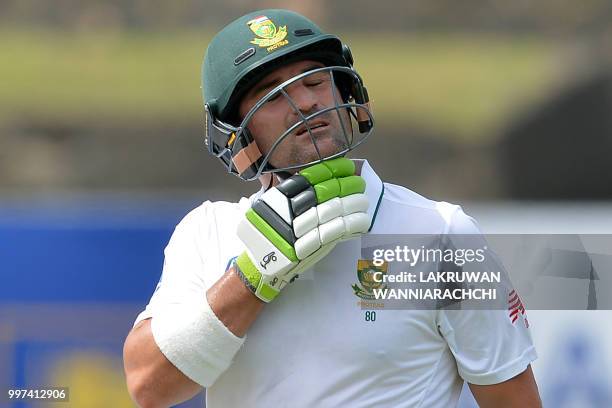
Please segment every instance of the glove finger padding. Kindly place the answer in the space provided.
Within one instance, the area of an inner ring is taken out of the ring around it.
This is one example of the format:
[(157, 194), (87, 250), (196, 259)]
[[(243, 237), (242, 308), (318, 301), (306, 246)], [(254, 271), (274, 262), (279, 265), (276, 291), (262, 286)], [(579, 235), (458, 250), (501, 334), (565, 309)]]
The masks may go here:
[(304, 264), (312, 265), (331, 251), (338, 241), (366, 232), (369, 227), (369, 217), (366, 213), (369, 201), (365, 195), (365, 182), (363, 178), (354, 175), (355, 167), (353, 162), (345, 158), (338, 158), (309, 167), (265, 192), (246, 213), (244, 218), (239, 222), (237, 233), (247, 250), (237, 259), (237, 266), (245, 282), (258, 297), (267, 302), (271, 301), (278, 293), (296, 274), (305, 269)]

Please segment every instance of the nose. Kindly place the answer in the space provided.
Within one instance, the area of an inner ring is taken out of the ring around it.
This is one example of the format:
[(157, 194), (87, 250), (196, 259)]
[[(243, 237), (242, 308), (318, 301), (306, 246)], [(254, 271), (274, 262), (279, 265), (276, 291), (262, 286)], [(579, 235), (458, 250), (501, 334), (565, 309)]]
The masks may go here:
[[(308, 114), (313, 112), (317, 109), (318, 101), (317, 97), (315, 92), (304, 85), (302, 81), (298, 81), (298, 82), (291, 85), (287, 90), (289, 96), (295, 105), (295, 107), (303, 114)], [(296, 116), (298, 116), (298, 112), (294, 112)]]

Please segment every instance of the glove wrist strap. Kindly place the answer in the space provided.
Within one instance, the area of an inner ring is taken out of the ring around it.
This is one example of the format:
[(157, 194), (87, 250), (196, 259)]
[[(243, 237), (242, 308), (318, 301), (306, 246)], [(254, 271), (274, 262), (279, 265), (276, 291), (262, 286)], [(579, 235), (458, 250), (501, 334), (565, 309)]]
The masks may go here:
[(235, 261), (235, 271), (250, 291), (255, 294), (258, 298), (267, 303), (271, 302), (279, 293), (279, 292), (263, 282), (261, 273), (255, 266), (250, 259), (247, 253), (243, 252)]
[(236, 274), (250, 291), (254, 294), (256, 292), (256, 288), (248, 279), (244, 274), (241, 269), (238, 265), (235, 259), (232, 265), (234, 267), (234, 271)]

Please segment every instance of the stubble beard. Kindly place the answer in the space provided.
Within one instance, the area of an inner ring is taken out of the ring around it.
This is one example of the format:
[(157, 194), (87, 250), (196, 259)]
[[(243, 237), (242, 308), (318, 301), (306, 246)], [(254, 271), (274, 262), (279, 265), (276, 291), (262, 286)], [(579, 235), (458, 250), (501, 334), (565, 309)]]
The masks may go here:
[[(343, 130), (335, 130), (334, 134), (314, 137), (314, 143), (311, 141), (306, 148), (297, 143), (292, 143), (288, 152), (277, 152), (282, 155), (282, 162), (277, 165), (271, 162), (276, 168), (282, 168), (308, 164), (334, 155), (348, 148), (346, 140), (343, 134)], [(302, 167), (289, 170), (290, 173), (294, 173)]]
[[(344, 150), (348, 149), (352, 135), (348, 134), (345, 138), (345, 130), (350, 132), (352, 128), (348, 117), (344, 119), (337, 118), (329, 123), (330, 129), (329, 133), (322, 135), (313, 135), (314, 140), (310, 139), (310, 136), (305, 135), (310, 140), (305, 148), (302, 143), (297, 143), (296, 139), (286, 142), (292, 142), (286, 152), (277, 151), (272, 156), (270, 162), (275, 168), (283, 168), (304, 165), (332, 156)], [(301, 167), (289, 170), (290, 174), (298, 171)], [(340, 119), (344, 122), (344, 130), (341, 124)], [(296, 136), (287, 136), (294, 138)]]

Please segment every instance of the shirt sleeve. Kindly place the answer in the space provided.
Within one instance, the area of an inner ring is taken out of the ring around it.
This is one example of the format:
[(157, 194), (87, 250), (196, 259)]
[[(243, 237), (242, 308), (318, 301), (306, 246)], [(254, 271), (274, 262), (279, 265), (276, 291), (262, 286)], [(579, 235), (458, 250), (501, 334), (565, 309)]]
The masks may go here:
[[(456, 361), (459, 374), (468, 384), (487, 385), (503, 382), (523, 372), (537, 356), (530, 332), (526, 313), (517, 312), (513, 316), (507, 307), (491, 310), (464, 310), (442, 309), (437, 311), (437, 323), (439, 331), (446, 341)], [(466, 214), (457, 205), (450, 219), (448, 234), (477, 234), (478, 238), (469, 242), (485, 241), (474, 219)], [(511, 285), (508, 279), (504, 285)], [(519, 299), (517, 294), (514, 298)]]
[(205, 293), (208, 288), (204, 278), (205, 262), (200, 251), (206, 247), (204, 240), (205, 234), (201, 232), (202, 225), (198, 222), (206, 212), (209, 202), (205, 202), (204, 204), (191, 212), (178, 224), (173, 233), (169, 242), (164, 251), (164, 262), (161, 277), (147, 306), (136, 318), (134, 325), (145, 319), (152, 318), (157, 310), (165, 305), (177, 303), (185, 303), (198, 304), (205, 300)]

